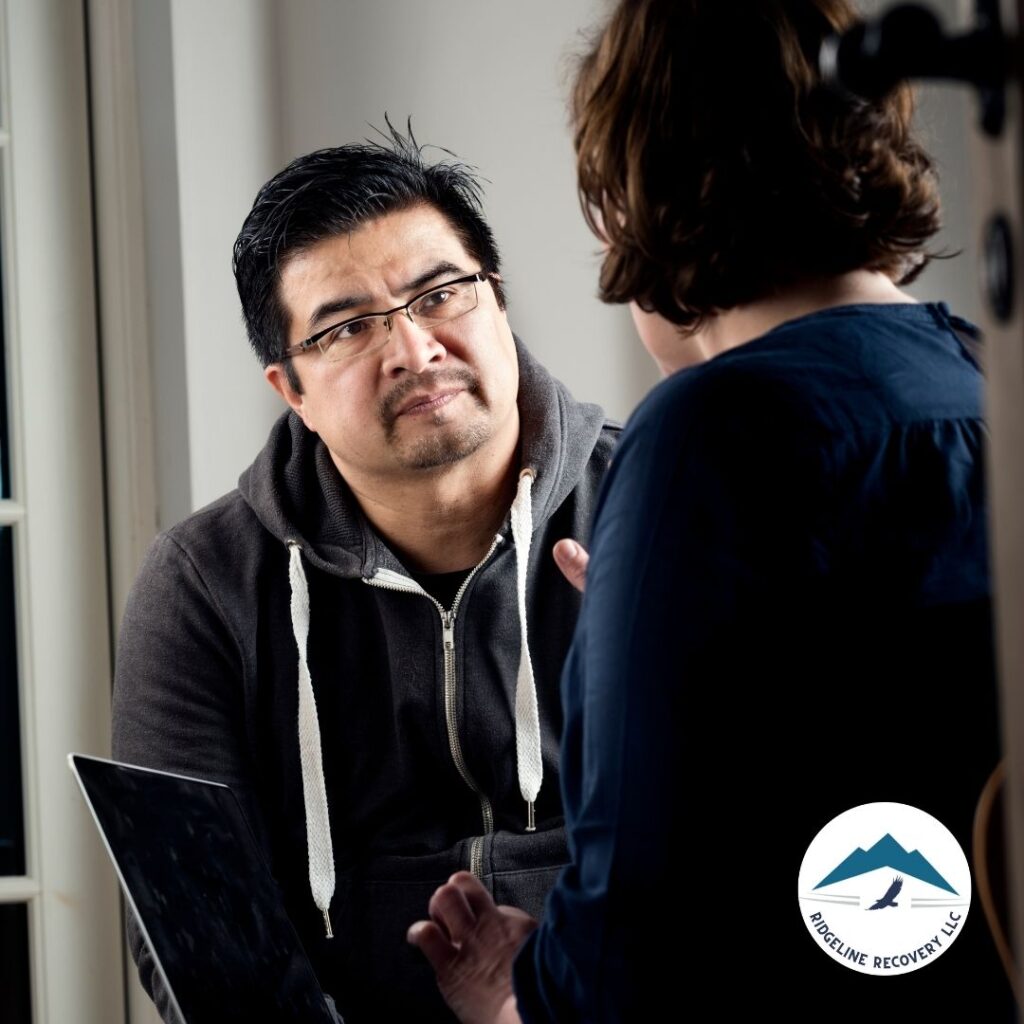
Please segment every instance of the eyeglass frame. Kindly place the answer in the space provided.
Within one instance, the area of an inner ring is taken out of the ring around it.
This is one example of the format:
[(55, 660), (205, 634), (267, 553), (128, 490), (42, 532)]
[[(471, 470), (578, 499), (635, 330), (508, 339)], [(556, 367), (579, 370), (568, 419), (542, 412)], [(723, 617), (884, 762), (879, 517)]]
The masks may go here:
[[(409, 307), (432, 292), (454, 285), (471, 282), (478, 284), (493, 278), (494, 272), (481, 271), (434, 285), (417, 294), (406, 303), (395, 307), (387, 311), (364, 313), (333, 324), (319, 331), (302, 341), (286, 348), (282, 352), (278, 359), (290, 359), (308, 352), (319, 343), (320, 339), (334, 331), (351, 323), (373, 317), (392, 319), (395, 314), (404, 313), (413, 324), (427, 330), (434, 329), (430, 327), (424, 328), (413, 320)], [(448, 320), (440, 321), (436, 326), (449, 322), (473, 310), (469, 309)], [(323, 356), (327, 357), (323, 349), (318, 349)], [(388, 332), (390, 337), (391, 326), (388, 322)]]

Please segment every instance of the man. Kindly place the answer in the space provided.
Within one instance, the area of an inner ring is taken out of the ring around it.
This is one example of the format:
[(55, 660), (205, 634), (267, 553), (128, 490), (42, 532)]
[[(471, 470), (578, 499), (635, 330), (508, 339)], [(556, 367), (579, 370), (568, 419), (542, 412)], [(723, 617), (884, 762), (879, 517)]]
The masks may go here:
[[(119, 647), (114, 700), (114, 754), (121, 760), (226, 782), (239, 794), (319, 978), (348, 1022), (449, 1019), (427, 964), (405, 943), (405, 932), (438, 885), (459, 869), (471, 870), (497, 899), (536, 915), (566, 856), (558, 784), (559, 678), (580, 601), (549, 555), (558, 537), (584, 537), (617, 431), (596, 406), (579, 404), (528, 355), (509, 330), (495, 242), (480, 213), (478, 185), (459, 164), (424, 165), (415, 143), (396, 134), (391, 146), (344, 146), (299, 158), (262, 188), (235, 244), (234, 267), (248, 332), (268, 380), (289, 406), (239, 487), (156, 539), (129, 600)], [(163, 1005), (151, 961), (137, 936), (132, 941), (143, 981)]]

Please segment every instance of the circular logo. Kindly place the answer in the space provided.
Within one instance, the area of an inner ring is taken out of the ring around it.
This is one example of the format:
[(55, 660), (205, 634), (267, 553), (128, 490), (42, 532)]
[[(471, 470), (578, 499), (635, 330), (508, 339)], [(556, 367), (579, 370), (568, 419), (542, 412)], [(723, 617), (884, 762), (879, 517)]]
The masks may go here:
[(941, 822), (919, 809), (905, 804), (881, 802), (856, 806), (833, 819), (815, 837), (802, 860), (798, 883), (798, 893), (802, 916), (812, 938), (823, 952), (848, 968), (870, 975), (902, 975), (931, 964), (949, 948), (963, 930), (972, 898), (969, 864), (956, 838)]

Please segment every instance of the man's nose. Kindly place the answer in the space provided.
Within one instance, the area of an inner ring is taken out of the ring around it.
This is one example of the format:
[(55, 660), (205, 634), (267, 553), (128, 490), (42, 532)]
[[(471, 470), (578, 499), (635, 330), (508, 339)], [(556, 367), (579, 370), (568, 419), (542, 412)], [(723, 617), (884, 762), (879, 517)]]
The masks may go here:
[(433, 331), (417, 326), (405, 313), (398, 313), (392, 316), (389, 341), (384, 349), (382, 369), (388, 375), (396, 375), (404, 370), (416, 374), (423, 372), (430, 364), (443, 360), (446, 354), (446, 350)]

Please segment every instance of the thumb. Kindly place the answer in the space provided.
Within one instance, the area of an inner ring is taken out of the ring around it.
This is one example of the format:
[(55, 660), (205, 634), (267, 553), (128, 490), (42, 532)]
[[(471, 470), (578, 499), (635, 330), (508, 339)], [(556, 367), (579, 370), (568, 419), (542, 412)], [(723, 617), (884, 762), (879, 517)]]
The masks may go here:
[(589, 554), (581, 545), (570, 539), (562, 539), (555, 544), (553, 550), (553, 556), (556, 563), (570, 584), (582, 593), (585, 588), (587, 568), (589, 560)]

